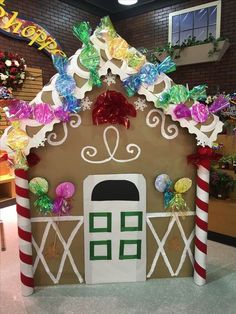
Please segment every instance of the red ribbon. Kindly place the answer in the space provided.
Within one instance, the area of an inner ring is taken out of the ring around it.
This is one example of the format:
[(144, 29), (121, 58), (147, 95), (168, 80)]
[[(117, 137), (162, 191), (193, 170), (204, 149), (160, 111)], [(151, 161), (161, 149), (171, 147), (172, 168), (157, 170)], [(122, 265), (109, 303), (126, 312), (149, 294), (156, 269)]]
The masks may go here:
[(94, 105), (94, 108), (92, 113), (93, 123), (95, 125), (107, 123), (114, 124), (120, 124), (124, 125), (128, 129), (130, 126), (130, 120), (127, 116), (136, 117), (136, 110), (133, 104), (130, 104), (123, 95), (119, 92), (109, 90), (101, 94), (97, 99)]
[(0, 155), (0, 162), (7, 161), (8, 159), (8, 154), (6, 153), (2, 153), (4, 154)]
[(30, 167), (37, 165), (40, 161), (40, 158), (35, 153), (31, 152), (30, 152), (28, 156), (27, 154), (27, 158), (26, 156), (28, 165)]
[[(27, 158), (27, 162), (30, 168), (31, 167), (37, 165), (39, 163), (40, 159), (35, 153), (31, 153), (25, 158)], [(9, 157), (7, 153), (2, 153), (4, 154), (0, 155), (0, 162), (7, 161), (8, 161), (11, 166), (13, 163), (13, 159)]]
[(187, 160), (189, 164), (190, 163), (198, 167), (200, 165), (205, 164), (206, 166), (210, 166), (211, 161), (218, 161), (222, 156), (222, 154), (217, 153), (214, 151), (209, 147), (199, 147), (197, 151), (197, 153), (193, 154), (187, 156)]

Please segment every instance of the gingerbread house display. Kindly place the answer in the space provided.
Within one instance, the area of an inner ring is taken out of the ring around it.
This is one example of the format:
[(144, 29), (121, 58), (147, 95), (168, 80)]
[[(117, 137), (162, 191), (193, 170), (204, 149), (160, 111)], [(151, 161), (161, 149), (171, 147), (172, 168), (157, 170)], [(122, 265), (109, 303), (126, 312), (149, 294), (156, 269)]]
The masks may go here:
[[(206, 279), (207, 221), (209, 171), (213, 143), (222, 129), (222, 124), (212, 110), (206, 113), (197, 101), (205, 87), (189, 91), (186, 87), (175, 84), (165, 73), (163, 64), (153, 65), (141, 54), (116, 33), (108, 18), (103, 18), (98, 28), (88, 38), (88, 23), (80, 24), (74, 31), (83, 42), (83, 47), (70, 57), (66, 66), (57, 66), (60, 70), (30, 103), (31, 109), (41, 106), (40, 119), (32, 116), (21, 118), (20, 129), (28, 138), (25, 147), (15, 148), (9, 140), (9, 135), (18, 128), (14, 124), (7, 129), (1, 139), (1, 148), (7, 151), (9, 155), (36, 153), (40, 160), (38, 164), (28, 169), (21, 165), (16, 167), (16, 184), (21, 277), (24, 296), (31, 294), (35, 285), (125, 282), (144, 281), (149, 278), (192, 276), (198, 285), (204, 284)], [(38, 198), (47, 193), (47, 199), (54, 199), (59, 192), (58, 185), (63, 181), (74, 184), (75, 190), (62, 197), (65, 209), (71, 196), (71, 210), (58, 215), (34, 208)], [(75, 99), (81, 102), (69, 112), (69, 121), (51, 113), (69, 102), (75, 105)], [(187, 156), (194, 154), (197, 159), (197, 168), (187, 163)], [(194, 106), (198, 115), (207, 114), (206, 120), (194, 119)], [(177, 108), (192, 110), (192, 114), (185, 113), (179, 116)], [(46, 181), (48, 184), (37, 193), (36, 185)], [(61, 92), (64, 85), (71, 88), (71, 95)], [(168, 191), (161, 185), (168, 181), (172, 186)], [(174, 67), (169, 58), (167, 66)], [(29, 194), (29, 181), (33, 187)], [(50, 115), (50, 120), (43, 120)]]

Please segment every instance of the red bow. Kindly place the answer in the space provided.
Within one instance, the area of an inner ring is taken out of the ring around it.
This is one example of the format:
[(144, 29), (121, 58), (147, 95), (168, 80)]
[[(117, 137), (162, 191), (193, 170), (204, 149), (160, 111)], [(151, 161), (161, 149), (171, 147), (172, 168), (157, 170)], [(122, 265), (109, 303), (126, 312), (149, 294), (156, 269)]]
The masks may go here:
[(28, 165), (30, 167), (37, 165), (40, 161), (40, 158), (35, 153), (31, 152), (30, 152), (28, 156), (27, 154), (27, 158), (26, 156)]
[(187, 160), (189, 164), (190, 163), (198, 167), (198, 166), (204, 162), (205, 163), (210, 164), (211, 161), (218, 161), (222, 156), (222, 154), (217, 153), (214, 151), (209, 147), (199, 147), (197, 151), (197, 153), (193, 154), (187, 156)]
[(97, 125), (106, 123), (115, 124), (120, 124), (124, 125), (128, 129), (130, 126), (130, 122), (128, 116), (136, 117), (136, 110), (134, 106), (128, 102), (124, 96), (120, 93), (115, 91), (111, 91), (109, 90), (100, 95), (95, 102), (93, 112), (92, 111), (93, 124)]

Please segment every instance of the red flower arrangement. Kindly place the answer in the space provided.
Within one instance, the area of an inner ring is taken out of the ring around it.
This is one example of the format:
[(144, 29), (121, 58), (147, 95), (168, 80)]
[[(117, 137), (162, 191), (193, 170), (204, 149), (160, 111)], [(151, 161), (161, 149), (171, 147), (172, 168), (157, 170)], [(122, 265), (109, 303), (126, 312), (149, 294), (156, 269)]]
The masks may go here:
[(130, 120), (127, 116), (136, 117), (136, 110), (134, 106), (128, 102), (124, 96), (120, 93), (115, 91), (108, 90), (99, 96), (95, 102), (93, 112), (92, 111), (93, 124), (97, 125), (106, 123), (115, 124), (120, 124), (124, 125), (128, 129), (130, 126)]
[(14, 89), (22, 85), (25, 79), (26, 74), (25, 69), (26, 71), (26, 67), (25, 60), (17, 55), (17, 54), (9, 52), (1, 52), (0, 50), (0, 86), (5, 86), (9, 88), (13, 88)]

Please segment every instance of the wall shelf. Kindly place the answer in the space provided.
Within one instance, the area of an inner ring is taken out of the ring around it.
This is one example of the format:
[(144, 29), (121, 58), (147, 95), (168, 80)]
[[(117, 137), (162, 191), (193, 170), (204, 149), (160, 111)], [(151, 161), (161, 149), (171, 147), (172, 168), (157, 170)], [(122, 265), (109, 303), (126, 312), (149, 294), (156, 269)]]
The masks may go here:
[(5, 175), (1, 175), (0, 178), (0, 207), (3, 207), (4, 203), (15, 199), (15, 181), (14, 183), (15, 178), (9, 174)]
[[(212, 56), (208, 56), (209, 51), (213, 49), (213, 45), (212, 43), (208, 43), (199, 45), (192, 46), (184, 48), (180, 53), (180, 57), (176, 59), (173, 57), (174, 60), (177, 66), (189, 65), (194, 64), (220, 61), (223, 56), (227, 50), (229, 48), (230, 44), (227, 40), (221, 40), (223, 41), (219, 41), (217, 49), (219, 49), (219, 51), (214, 53)], [(157, 55), (158, 59), (160, 59), (160, 61), (163, 61), (167, 55), (167, 53), (163, 53), (161, 56)], [(178, 49), (176, 49), (177, 53)]]

